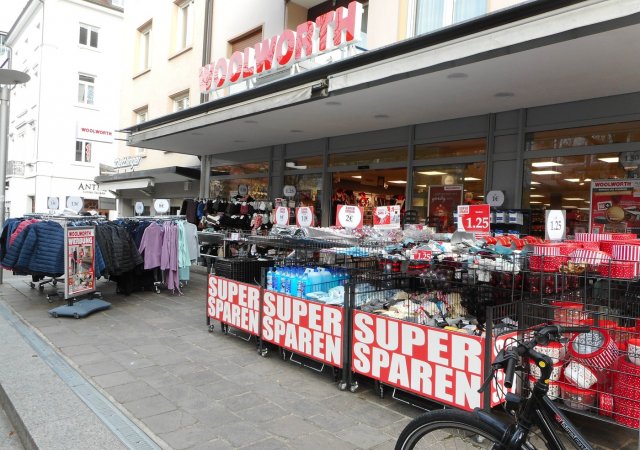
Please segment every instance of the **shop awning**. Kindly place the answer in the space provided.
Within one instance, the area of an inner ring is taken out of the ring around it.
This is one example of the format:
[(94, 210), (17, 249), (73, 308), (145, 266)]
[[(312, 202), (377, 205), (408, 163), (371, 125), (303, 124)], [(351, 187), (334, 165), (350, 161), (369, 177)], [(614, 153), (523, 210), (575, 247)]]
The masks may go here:
[(121, 173), (110, 175), (99, 176), (95, 178), (95, 182), (99, 184), (101, 188), (113, 191), (134, 190), (132, 189), (143, 190), (150, 189), (159, 184), (180, 182), (196, 180), (200, 180), (200, 169), (176, 166), (171, 166), (162, 168)]
[[(128, 128), (128, 145), (197, 155), (209, 155), (289, 143), (480, 115), (640, 91), (640, 59), (628, 56), (640, 53), (640, 2), (628, 0), (613, 2), (531, 2), (475, 20), (364, 53), (262, 86), (215, 100)], [(580, 6), (580, 16), (570, 10)]]

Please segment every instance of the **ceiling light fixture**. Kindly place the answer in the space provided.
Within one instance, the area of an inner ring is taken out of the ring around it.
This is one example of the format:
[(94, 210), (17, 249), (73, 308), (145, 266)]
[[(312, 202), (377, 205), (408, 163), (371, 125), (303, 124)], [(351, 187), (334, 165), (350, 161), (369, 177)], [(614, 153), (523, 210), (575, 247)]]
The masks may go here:
[(542, 204), (542, 202), (538, 201), (531, 201), (528, 203), (533, 204)]
[(376, 119), (385, 119), (389, 118), (389, 115), (385, 114), (377, 114), (373, 116)]
[(421, 184), (423, 185), (416, 185), (416, 187), (420, 187), (425, 188), (428, 186), (425, 184)]
[(464, 177), (463, 181), (481, 181), (481, 179), (474, 177)]
[(570, 182), (576, 183), (580, 182), (580, 179), (578, 178), (566, 178), (563, 180)]
[(562, 164), (556, 162), (550, 161), (545, 161), (541, 162), (534, 162), (532, 163), (532, 167), (540, 168), (549, 167), (562, 166)]
[(533, 194), (529, 196), (532, 198), (544, 198), (545, 196), (541, 194)]
[(593, 180), (590, 178), (585, 178), (584, 181), (586, 182), (590, 182)]
[(244, 123), (249, 124), (255, 124), (259, 123), (255, 120), (254, 120), (248, 119), (250, 120), (244, 120)]
[(539, 185), (542, 183), (535, 181), (531, 181), (530, 184), (535, 185)]
[(499, 92), (495, 94), (494, 93), (494, 97), (499, 98), (508, 98), (513, 97), (516, 95), (512, 92)]
[(424, 171), (420, 172), (417, 172), (420, 174), (433, 176), (438, 175), (447, 175), (447, 173), (438, 171)]
[(571, 198), (564, 198), (565, 200), (572, 201), (582, 201), (585, 199), (581, 198), (573, 197)]
[(291, 129), (290, 132), (293, 133), (300, 133), (303, 131), (299, 129)]
[(387, 182), (390, 182), (388, 183), (401, 184), (405, 184), (408, 182), (404, 180), (391, 180)]
[(324, 104), (331, 106), (337, 106), (341, 105), (341, 102), (335, 101), (328, 101)]
[(289, 161), (291, 162), (286, 162), (285, 166), (288, 168), (302, 170), (308, 169), (306, 165), (296, 165), (295, 162)]
[(464, 79), (468, 78), (468, 74), (461, 72), (455, 72), (447, 75), (447, 79)]
[(560, 172), (552, 170), (543, 170), (539, 171), (533, 171), (530, 173), (537, 175), (555, 175), (560, 174)]
[(352, 178), (356, 179), (360, 179), (363, 177), (359, 175), (354, 175), (356, 176), (352, 176)]
[(563, 205), (562, 208), (567, 209), (577, 209), (577, 207), (575, 206), (567, 206)]
[(619, 161), (619, 157), (617, 156), (615, 157), (608, 157), (598, 158), (599, 161), (602, 161), (608, 163), (618, 163)]

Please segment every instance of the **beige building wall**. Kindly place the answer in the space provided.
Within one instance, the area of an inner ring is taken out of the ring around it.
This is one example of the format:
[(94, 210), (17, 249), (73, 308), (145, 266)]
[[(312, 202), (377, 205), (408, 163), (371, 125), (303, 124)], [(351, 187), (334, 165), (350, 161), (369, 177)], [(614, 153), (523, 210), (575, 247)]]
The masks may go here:
[[(123, 74), (122, 105), (120, 117), (120, 129), (135, 125), (138, 119), (136, 112), (147, 107), (147, 120), (151, 120), (174, 112), (172, 96), (188, 91), (190, 107), (199, 104), (199, 92), (198, 71), (202, 64), (202, 55), (204, 28), (205, 0), (190, 0), (192, 33), (188, 43), (184, 49), (178, 51), (179, 5), (172, 0), (136, 0), (127, 2), (125, 13), (124, 37)], [(119, 151), (119, 156), (142, 156), (140, 164), (135, 170), (140, 170), (171, 166), (197, 167), (201, 164), (196, 156), (150, 150), (142, 150), (127, 146), (122, 142)], [(149, 52), (149, 69), (143, 70), (139, 65), (142, 49), (142, 34), (149, 26), (151, 30)]]

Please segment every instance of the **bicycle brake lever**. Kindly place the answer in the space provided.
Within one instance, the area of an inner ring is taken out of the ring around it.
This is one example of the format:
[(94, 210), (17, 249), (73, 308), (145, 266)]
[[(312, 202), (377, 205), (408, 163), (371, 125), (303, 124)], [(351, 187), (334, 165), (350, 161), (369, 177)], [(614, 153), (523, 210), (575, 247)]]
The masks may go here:
[(484, 392), (484, 391), (492, 380), (494, 376), (495, 372), (496, 369), (492, 366), (491, 365), (491, 370), (489, 374), (477, 392), (480, 393)]

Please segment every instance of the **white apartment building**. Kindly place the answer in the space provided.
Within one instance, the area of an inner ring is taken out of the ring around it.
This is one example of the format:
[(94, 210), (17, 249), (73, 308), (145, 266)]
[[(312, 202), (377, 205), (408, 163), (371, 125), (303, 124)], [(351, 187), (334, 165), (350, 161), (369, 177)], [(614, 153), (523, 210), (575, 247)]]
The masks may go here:
[(76, 208), (82, 204), (84, 210), (100, 210), (103, 214), (116, 209), (113, 193), (101, 188), (94, 181), (95, 177), (112, 166), (116, 153), (115, 135), (120, 99), (120, 85), (123, 9), (123, 0), (30, 0), (8, 33), (5, 44), (12, 49), (12, 68), (30, 74), (31, 81), (12, 90), (11, 98), (7, 179), (9, 186), (6, 197), (10, 216), (19, 216), (31, 212), (48, 212), (57, 198), (59, 212), (69, 206)]
[[(206, 0), (175, 1), (171, 0), (135, 0), (127, 3), (122, 36), (125, 44), (119, 57), (119, 74), (122, 85), (118, 129), (183, 110), (200, 102), (200, 94), (197, 71), (202, 63), (203, 41)], [(141, 202), (144, 206), (144, 214), (151, 214), (154, 199), (163, 198), (170, 199), (172, 212), (176, 212), (185, 197), (197, 196), (199, 191), (200, 160), (195, 156), (130, 147), (123, 142), (119, 142), (115, 175), (97, 177), (100, 183), (118, 195), (120, 216), (130, 216), (134, 214), (134, 205)]]

